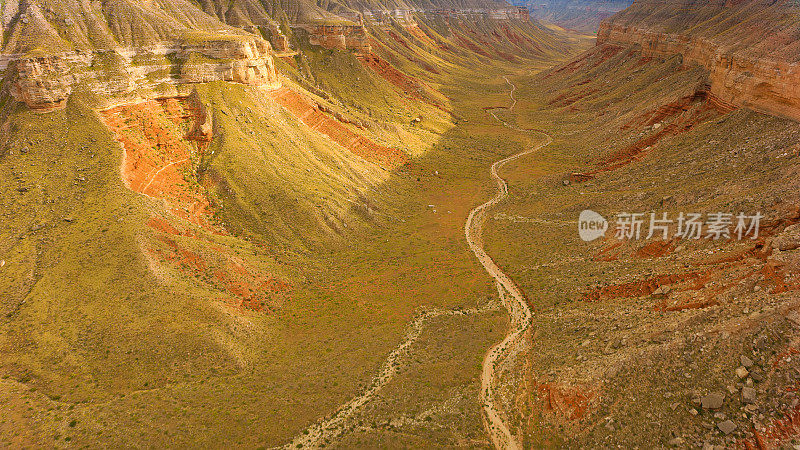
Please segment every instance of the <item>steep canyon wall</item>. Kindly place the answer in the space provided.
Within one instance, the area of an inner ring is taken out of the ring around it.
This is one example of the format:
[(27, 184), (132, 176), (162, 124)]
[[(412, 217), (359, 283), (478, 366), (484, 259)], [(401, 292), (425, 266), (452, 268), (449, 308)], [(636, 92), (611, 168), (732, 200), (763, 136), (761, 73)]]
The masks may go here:
[[(751, 2), (741, 6), (722, 4), (716, 6), (714, 29), (704, 29), (703, 25), (687, 24), (682, 30), (679, 26), (665, 27), (652, 18), (657, 16), (653, 13), (639, 18), (635, 18), (636, 9), (645, 7), (636, 3), (631, 9), (601, 24), (598, 34), (597, 45), (639, 45), (645, 57), (667, 57), (678, 54), (682, 55), (685, 64), (700, 64), (710, 71), (711, 93), (724, 101), (761, 112), (790, 118), (800, 121), (800, 68), (797, 60), (800, 56), (786, 47), (778, 47), (769, 43), (797, 33), (797, 19), (796, 9), (773, 2), (771, 7), (761, 6), (761, 14), (771, 14), (762, 18), (763, 28), (759, 30), (753, 23), (746, 27), (739, 25), (735, 28), (719, 28), (726, 18), (749, 13), (748, 6), (758, 7)], [(785, 16), (794, 16), (795, 21), (786, 21)], [(751, 22), (760, 21), (755, 15)]]

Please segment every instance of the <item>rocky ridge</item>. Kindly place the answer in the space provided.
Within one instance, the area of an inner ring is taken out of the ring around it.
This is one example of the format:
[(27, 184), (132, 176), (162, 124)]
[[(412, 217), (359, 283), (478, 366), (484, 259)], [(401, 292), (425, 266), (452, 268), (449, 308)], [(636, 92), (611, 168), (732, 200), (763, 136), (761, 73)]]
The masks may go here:
[(469, 20), (476, 17), (486, 21), (529, 21), (527, 11), (502, 2), (474, 2), (449, 9), (441, 9), (447, 4), (398, 4), (394, 10), (381, 5), (355, 3), (328, 5), (324, 8), (299, 2), (288, 4), (253, 2), (239, 2), (229, 6), (209, 0), (198, 5), (186, 1), (141, 3), (128, 1), (96, 5), (69, 0), (10, 0), (2, 3), (0, 18), (3, 34), (0, 68), (5, 79), (3, 90), (36, 111), (61, 108), (78, 85), (114, 104), (127, 99), (164, 97), (187, 93), (186, 84), (216, 81), (225, 81), (276, 88), (280, 85), (273, 61), (273, 47), (281, 54), (290, 54), (290, 39), (330, 49), (350, 50), (365, 57), (373, 53), (368, 27), (397, 25), (416, 28), (418, 19)]
[[(800, 70), (796, 54), (787, 46), (775, 47), (780, 40), (794, 41), (790, 37), (798, 32), (797, 26), (800, 9), (787, 2), (779, 2), (767, 5), (754, 0), (733, 5), (711, 4), (704, 6), (715, 11), (712, 15), (715, 24), (734, 23), (726, 28), (722, 25), (707, 29), (687, 21), (683, 26), (654, 21), (668, 12), (657, 2), (635, 3), (631, 8), (601, 24), (598, 34), (598, 45), (608, 44), (641, 47), (643, 56), (662, 58), (677, 54), (682, 55), (685, 64), (693, 63), (703, 65), (710, 73), (712, 94), (729, 103), (769, 114), (800, 120)], [(757, 8), (766, 25), (763, 30), (754, 30), (755, 24), (751, 23), (746, 27), (729, 19), (748, 13)], [(751, 39), (758, 35), (760, 41), (745, 46), (740, 38), (744, 32)], [(794, 21), (787, 21), (784, 17), (793, 17)]]
[(631, 0), (549, 0), (545, 1), (529, 0), (513, 0), (514, 5), (523, 6), (530, 11), (531, 15), (538, 20), (548, 23), (552, 23), (564, 28), (588, 34), (595, 34), (601, 22), (631, 5)]

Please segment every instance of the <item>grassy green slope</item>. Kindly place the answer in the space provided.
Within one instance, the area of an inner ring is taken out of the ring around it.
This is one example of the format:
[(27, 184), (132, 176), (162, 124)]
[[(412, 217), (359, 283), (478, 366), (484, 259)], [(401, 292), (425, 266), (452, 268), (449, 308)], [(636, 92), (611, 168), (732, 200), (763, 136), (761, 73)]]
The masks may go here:
[[(149, 275), (139, 245), (142, 224), (153, 205), (127, 191), (119, 181), (119, 150), (91, 110), (77, 102), (64, 111), (48, 115), (19, 111), (13, 113), (6, 124), (12, 139), (3, 153), (3, 193), (5, 217), (3, 222), (4, 286), (11, 286), (11, 295), (3, 298), (3, 369), (6, 376), (13, 376), (69, 402), (98, 401), (145, 386), (155, 387), (209, 375), (213, 371), (234, 372), (234, 361), (213, 340), (212, 312), (196, 303), (181, 285), (165, 288)], [(181, 311), (200, 307), (197, 315), (185, 316)], [(186, 353), (197, 355), (187, 362)], [(177, 374), (175, 365), (184, 368)]]

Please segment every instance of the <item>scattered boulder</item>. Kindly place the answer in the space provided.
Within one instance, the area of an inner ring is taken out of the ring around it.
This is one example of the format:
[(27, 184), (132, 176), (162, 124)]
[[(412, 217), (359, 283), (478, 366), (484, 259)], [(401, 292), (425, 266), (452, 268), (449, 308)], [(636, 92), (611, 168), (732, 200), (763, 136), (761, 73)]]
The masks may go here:
[(701, 398), (701, 406), (705, 409), (718, 409), (722, 407), (725, 399), (725, 394), (721, 392), (714, 392)]
[(738, 378), (742, 379), (746, 378), (749, 374), (749, 372), (744, 366), (740, 366), (735, 371)]
[(742, 401), (745, 403), (751, 404), (755, 402), (757, 393), (755, 389), (751, 387), (744, 387), (741, 392), (742, 396)]
[(782, 232), (778, 236), (774, 237), (771, 244), (773, 248), (782, 251), (796, 250), (796, 249), (800, 248), (800, 224), (796, 224), (789, 226)]
[(725, 420), (725, 421), (719, 423), (717, 426), (721, 432), (722, 431), (725, 435), (727, 435), (733, 432), (737, 427), (737, 426), (733, 421), (729, 420)]
[(569, 173), (568, 180), (571, 183), (583, 183), (591, 180), (595, 178), (595, 176), (590, 174), (577, 172)]
[(743, 354), (740, 358), (741, 365), (746, 368), (749, 369), (754, 363), (751, 359), (744, 355)]

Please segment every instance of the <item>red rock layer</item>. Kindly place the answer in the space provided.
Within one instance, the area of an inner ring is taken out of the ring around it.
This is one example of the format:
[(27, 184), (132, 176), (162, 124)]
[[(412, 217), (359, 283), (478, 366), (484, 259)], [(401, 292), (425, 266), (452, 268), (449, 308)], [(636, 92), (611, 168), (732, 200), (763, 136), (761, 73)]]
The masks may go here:
[(157, 216), (151, 218), (147, 224), (155, 232), (155, 238), (149, 241), (144, 248), (146, 255), (163, 266), (167, 266), (209, 288), (220, 293), (220, 300), (235, 309), (262, 312), (271, 312), (283, 305), (290, 294), (292, 287), (287, 281), (251, 265), (239, 257), (229, 248), (217, 245), (188, 228), (179, 228), (162, 218)]
[(324, 134), (338, 144), (360, 157), (389, 170), (397, 168), (409, 161), (408, 155), (401, 150), (382, 146), (365, 137), (358, 134), (348, 128), (342, 123), (324, 112), (316, 105), (293, 90), (284, 87), (274, 91), (270, 94), (273, 99), (314, 130)]
[[(788, 227), (800, 223), (800, 214), (796, 211), (790, 211), (785, 218), (763, 222), (760, 237), (747, 248), (720, 256), (702, 257), (691, 263), (689, 271), (679, 274), (663, 274), (621, 283), (594, 287), (582, 295), (582, 301), (595, 302), (652, 297), (654, 309), (661, 311), (675, 311), (703, 308), (720, 303), (720, 297), (738, 288), (744, 281), (751, 282), (774, 294), (800, 290), (800, 273), (797, 268), (773, 257), (773, 246), (768, 243)], [(668, 256), (679, 241), (655, 241), (635, 251), (632, 256), (638, 257), (657, 258)], [(599, 252), (595, 259), (605, 261), (623, 257), (623, 242), (615, 241)]]
[(398, 88), (406, 95), (417, 99), (447, 112), (446, 107), (436, 100), (431, 93), (432, 89), (425, 83), (415, 78), (409, 76), (398, 70), (385, 60), (374, 54), (364, 55), (358, 57), (361, 63), (372, 70)]

